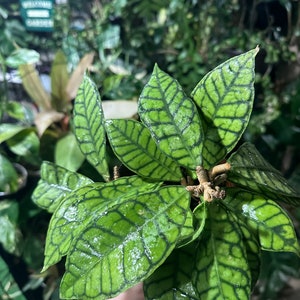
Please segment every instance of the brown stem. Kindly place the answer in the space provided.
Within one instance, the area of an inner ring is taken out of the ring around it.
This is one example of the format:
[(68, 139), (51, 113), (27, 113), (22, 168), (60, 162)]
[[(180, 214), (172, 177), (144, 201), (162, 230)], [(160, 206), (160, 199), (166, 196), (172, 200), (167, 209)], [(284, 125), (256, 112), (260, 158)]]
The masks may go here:
[(227, 161), (226, 163), (218, 165), (212, 168), (209, 173), (209, 177), (212, 182), (216, 176), (221, 174), (226, 173), (230, 170), (231, 166)]
[[(199, 184), (200, 185), (192, 185), (186, 186), (186, 190), (193, 193), (194, 196), (199, 197), (202, 193), (203, 195), (204, 201), (210, 202), (214, 199), (218, 198), (219, 199), (223, 199), (225, 196), (225, 191), (220, 189), (218, 186), (214, 186), (212, 182), (213, 181), (209, 179), (209, 176), (208, 171), (201, 166), (197, 166), (196, 169), (196, 173), (198, 178)], [(225, 163), (214, 168), (211, 173), (211, 176), (216, 176), (221, 173), (224, 175), (223, 173), (229, 170), (231, 166), (227, 163)], [(225, 177), (221, 175), (220, 175), (219, 177)]]
[(118, 166), (114, 166), (113, 171), (113, 176), (114, 180), (118, 179), (120, 176), (119, 169), (121, 168)]

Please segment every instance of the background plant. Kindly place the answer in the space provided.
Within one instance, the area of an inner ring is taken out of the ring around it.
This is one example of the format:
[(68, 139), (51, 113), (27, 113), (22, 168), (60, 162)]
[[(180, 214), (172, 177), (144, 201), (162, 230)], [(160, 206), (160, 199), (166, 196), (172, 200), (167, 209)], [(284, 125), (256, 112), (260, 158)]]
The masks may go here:
[[(93, 51), (95, 55), (90, 74), (97, 84), (103, 99), (136, 99), (149, 77), (154, 63), (158, 62), (161, 68), (178, 78), (188, 93), (193, 89), (196, 78), (201, 78), (211, 69), (230, 56), (241, 53), (259, 44), (261, 49), (256, 59), (256, 92), (252, 117), (243, 138), (254, 143), (263, 155), (283, 172), (297, 190), (299, 181), (298, 154), (299, 114), (297, 102), (299, 91), (298, 45), (299, 21), (299, 3), (295, 1), (207, 1), (203, 2), (193, 1), (184, 4), (178, 0), (162, 1), (78, 1), (69, 0), (67, 4), (56, 6), (54, 33), (44, 34), (30, 33), (24, 29), (19, 17), (19, 1), (2, 1), (1, 36), (1, 54), (4, 58), (1, 63), (16, 49), (15, 44), (22, 48), (35, 49), (40, 53), (40, 60), (36, 66), (38, 73), (50, 73), (56, 51), (62, 47), (67, 59), (68, 74), (72, 73), (84, 55)], [(19, 133), (19, 137), (31, 136), (30, 143), (20, 143), (27, 146), (22, 151), (22, 155), (11, 152), (6, 141), (1, 143), (1, 152), (12, 162), (21, 162), (29, 168), (29, 183), (25, 192), (14, 197), (21, 203), (18, 227), (25, 237), (38, 237), (39, 242), (44, 234), (27, 229), (33, 224), (48, 223), (45, 214), (30, 204), (30, 192), (36, 183), (37, 169), (42, 159), (56, 161), (55, 146), (58, 138), (68, 134), (68, 127), (61, 131), (56, 124), (47, 130), (41, 138), (41, 148), (33, 124), (33, 105), (21, 85), (12, 83), (13, 76), (10, 67), (6, 65), (8, 81), (1, 82), (1, 111), (7, 121), (7, 113), (28, 129)], [(263, 292), (262, 299), (275, 296), (277, 292), (274, 287), (282, 287), (288, 280), (290, 276), (299, 276), (298, 260), (288, 253), (271, 255), (264, 253), (265, 261), (270, 261), (258, 288)], [(41, 265), (41, 255), (39, 260), (26, 260), (28, 265), (22, 269), (38, 270)], [(99, 181), (99, 178), (85, 161), (81, 171)], [(298, 209), (287, 209), (295, 220), (299, 219)], [(16, 100), (7, 107), (2, 105), (4, 100)], [(39, 253), (40, 246), (38, 242), (35, 253)], [(47, 226), (32, 226), (42, 228)]]

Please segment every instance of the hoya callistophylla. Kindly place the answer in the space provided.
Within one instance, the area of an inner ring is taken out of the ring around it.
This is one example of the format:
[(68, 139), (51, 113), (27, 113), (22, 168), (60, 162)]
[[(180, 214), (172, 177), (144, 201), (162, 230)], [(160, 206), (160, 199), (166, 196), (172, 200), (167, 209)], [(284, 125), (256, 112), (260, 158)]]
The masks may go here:
[[(176, 80), (155, 66), (151, 77), (141, 94), (138, 107), (140, 121), (119, 119), (104, 120), (100, 96), (94, 83), (86, 75), (81, 85), (74, 106), (74, 129), (82, 152), (103, 178), (105, 182), (94, 182), (88, 178), (45, 162), (42, 167), (42, 176), (33, 196), (34, 202), (53, 213), (48, 230), (45, 251), (44, 270), (66, 257), (66, 271), (61, 281), (60, 294), (63, 299), (105, 299), (115, 296), (140, 282), (144, 283), (145, 299), (248, 299), (259, 274), (261, 250), (294, 252), (299, 256), (299, 247), (292, 223), (286, 212), (278, 204), (279, 200), (294, 205), (299, 205), (299, 197), (280, 174), (264, 160), (253, 145), (246, 143), (232, 154), (246, 127), (250, 117), (254, 95), (254, 61), (258, 48), (227, 60), (207, 74), (196, 86), (189, 98)], [(108, 142), (121, 163), (133, 172), (133, 176), (112, 178), (112, 166), (108, 163), (106, 150)]]

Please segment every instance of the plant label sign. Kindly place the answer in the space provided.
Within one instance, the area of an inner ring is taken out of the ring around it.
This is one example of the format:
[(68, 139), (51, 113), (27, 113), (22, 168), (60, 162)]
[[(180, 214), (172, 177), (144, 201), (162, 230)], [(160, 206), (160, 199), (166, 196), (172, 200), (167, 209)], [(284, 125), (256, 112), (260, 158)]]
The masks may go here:
[(53, 18), (54, 4), (54, 0), (21, 0), (21, 15), (24, 23), (27, 30), (41, 32), (51, 32), (53, 29)]

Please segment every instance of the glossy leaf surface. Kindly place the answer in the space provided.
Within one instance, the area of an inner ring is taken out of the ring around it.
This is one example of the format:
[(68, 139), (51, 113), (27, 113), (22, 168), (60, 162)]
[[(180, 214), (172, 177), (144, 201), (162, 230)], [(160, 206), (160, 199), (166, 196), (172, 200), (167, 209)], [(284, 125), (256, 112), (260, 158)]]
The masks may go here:
[(270, 196), (271, 199), (280, 201), (295, 205), (299, 205), (300, 201), (300, 197), (297, 193), (288, 183), (286, 179), (282, 176), (280, 172), (267, 162), (252, 144), (248, 143), (244, 143), (228, 160), (231, 166), (231, 168), (228, 174), (228, 180), (244, 188), (258, 193), (263, 195)]
[(93, 182), (92, 180), (80, 174), (69, 171), (59, 166), (53, 164), (49, 162), (43, 162), (41, 169), (41, 178), (32, 196), (32, 199), (38, 206), (47, 210), (50, 212), (53, 212), (62, 200), (70, 193), (75, 189)]
[(195, 252), (196, 244), (191, 244), (187, 246), (179, 249), (175, 249), (163, 264), (148, 278), (144, 282), (145, 299), (170, 300), (182, 300), (191, 299), (196, 300), (198, 299), (193, 287), (191, 280), (191, 276), (194, 266)]
[(228, 189), (225, 201), (227, 207), (228, 207), (238, 216), (242, 219), (253, 234), (256, 234), (262, 249), (270, 251), (293, 252), (299, 255), (299, 246), (292, 222), (285, 211), (276, 203), (261, 196), (255, 195), (239, 189)]
[(100, 96), (96, 86), (90, 78), (86, 75), (85, 75), (82, 83), (79, 88), (76, 98), (74, 108), (74, 130), (81, 150), (85, 155), (88, 161), (94, 166), (105, 181), (108, 181), (110, 176), (106, 159), (106, 144), (104, 123), (104, 119)]
[(44, 268), (45, 269), (59, 261), (65, 255), (69, 252), (71, 243), (75, 237), (79, 235), (97, 219), (101, 215), (105, 214), (107, 210), (120, 202), (120, 199), (141, 193), (147, 191), (155, 189), (160, 183), (153, 184), (144, 181), (140, 178), (136, 176), (124, 177), (108, 183), (94, 183), (83, 187), (73, 192), (62, 202), (54, 213), (50, 222), (46, 242)]
[(255, 49), (230, 59), (220, 65), (206, 75), (197, 85), (192, 93), (192, 97), (204, 116), (206, 125), (203, 151), (204, 167), (209, 168), (224, 158), (226, 154), (236, 145), (247, 125), (251, 114), (254, 96), (254, 60), (259, 48)]
[(247, 261), (247, 256), (242, 233), (231, 214), (221, 205), (214, 202), (208, 206), (208, 219), (206, 223), (206, 235), (200, 240), (195, 261), (196, 265), (193, 274), (193, 283), (198, 294), (198, 299), (242, 299), (240, 300), (249, 299), (250, 294), (251, 276)]
[(241, 230), (243, 236), (243, 240), (245, 247), (247, 255), (248, 264), (250, 269), (251, 275), (251, 290), (253, 289), (259, 277), (261, 262), (261, 249), (258, 238), (259, 238), (257, 234), (253, 233), (249, 227), (248, 228), (247, 224), (240, 220), (236, 219)]
[(179, 166), (159, 149), (152, 138), (149, 130), (141, 123), (131, 120), (117, 119), (119, 120), (110, 120), (106, 121), (106, 131), (110, 141), (110, 144), (118, 158), (130, 169), (141, 176), (157, 180), (174, 181), (180, 181), (182, 175)]
[(138, 110), (140, 117), (143, 122), (150, 130), (159, 148), (168, 155), (180, 164), (193, 169), (202, 163), (202, 148), (203, 138), (202, 125), (195, 105), (191, 99), (186, 96), (178, 82), (170, 76), (161, 70), (155, 65), (152, 75), (148, 83), (143, 90), (139, 100)]
[(71, 298), (75, 296), (82, 299), (106, 299), (113, 296), (142, 281), (163, 263), (175, 247), (182, 226), (186, 218), (186, 213), (189, 208), (189, 193), (181, 186), (168, 186), (155, 191), (127, 198), (118, 204), (108, 209), (105, 214), (99, 215), (90, 226), (86, 227), (74, 242), (66, 263), (67, 271), (63, 277), (61, 285), (62, 297)]

